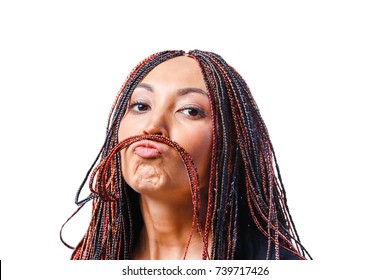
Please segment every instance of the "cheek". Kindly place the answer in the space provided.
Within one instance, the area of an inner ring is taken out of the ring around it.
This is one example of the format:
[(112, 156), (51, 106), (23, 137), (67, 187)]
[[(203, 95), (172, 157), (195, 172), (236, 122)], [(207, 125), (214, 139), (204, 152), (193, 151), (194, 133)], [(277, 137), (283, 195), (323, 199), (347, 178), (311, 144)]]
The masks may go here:
[(126, 121), (122, 120), (119, 127), (118, 134), (118, 140), (119, 142), (125, 139), (128, 131), (127, 126), (128, 128)]
[(119, 142), (131, 136), (135, 136), (136, 134), (136, 124), (133, 123), (129, 117), (125, 117), (125, 118), (121, 120), (118, 132), (118, 140)]
[(126, 147), (125, 149), (121, 150), (120, 153), (120, 158), (121, 156), (120, 163), (121, 166), (120, 166), (122, 174), (125, 180), (130, 185), (129, 178), (128, 174), (130, 173), (129, 170), (129, 161), (126, 155), (127, 149)]
[(211, 125), (196, 130), (195, 129), (190, 132), (186, 133), (182, 132), (180, 137), (177, 141), (192, 157), (199, 173), (200, 180), (207, 180), (209, 173), (211, 157), (212, 137), (212, 130)]

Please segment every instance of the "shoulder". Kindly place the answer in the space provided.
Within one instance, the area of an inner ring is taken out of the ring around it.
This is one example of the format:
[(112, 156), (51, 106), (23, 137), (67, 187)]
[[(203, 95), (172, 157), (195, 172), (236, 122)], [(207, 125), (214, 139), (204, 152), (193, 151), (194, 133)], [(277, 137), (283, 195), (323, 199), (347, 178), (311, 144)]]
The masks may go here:
[[(265, 260), (267, 256), (268, 238), (256, 229), (250, 226), (248, 226), (247, 230), (241, 232), (241, 236), (238, 238), (237, 243), (236, 259), (257, 260)], [(282, 247), (280, 247), (279, 252), (279, 256), (281, 260), (300, 260), (301, 258), (293, 253)], [(270, 250), (270, 260), (275, 259), (275, 248), (274, 243), (271, 243)]]

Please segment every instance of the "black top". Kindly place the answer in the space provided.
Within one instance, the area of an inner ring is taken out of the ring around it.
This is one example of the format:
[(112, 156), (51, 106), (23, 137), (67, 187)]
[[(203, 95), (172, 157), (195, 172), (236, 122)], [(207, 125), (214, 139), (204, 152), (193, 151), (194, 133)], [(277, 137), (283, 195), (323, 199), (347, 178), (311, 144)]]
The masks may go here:
[[(254, 225), (248, 224), (246, 229), (241, 229), (241, 234), (239, 235), (236, 254), (234, 259), (243, 260), (266, 260), (268, 242), (268, 238), (263, 235)], [(279, 247), (279, 258), (282, 260), (300, 260), (300, 258), (287, 250), (280, 246)], [(275, 244), (271, 242), (270, 255), (270, 259), (273, 260), (275, 259)]]

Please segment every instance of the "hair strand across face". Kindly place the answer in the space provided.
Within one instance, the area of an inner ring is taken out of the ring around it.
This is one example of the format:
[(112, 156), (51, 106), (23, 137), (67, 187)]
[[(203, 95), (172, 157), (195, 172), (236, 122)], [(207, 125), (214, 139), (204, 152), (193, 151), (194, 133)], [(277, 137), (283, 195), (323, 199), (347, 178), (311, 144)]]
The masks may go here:
[[(110, 111), (106, 137), (103, 147), (77, 193), (76, 201), (82, 205), (89, 200), (93, 200), (93, 210), (91, 222), (85, 235), (73, 252), (72, 259), (131, 259), (143, 221), (140, 215), (138, 196), (125, 182), (121, 173), (119, 151), (133, 141), (139, 141), (142, 136), (132, 137), (118, 143), (118, 129), (133, 91), (146, 75), (159, 64), (174, 57), (186, 55), (196, 60), (202, 72), (210, 100), (213, 126), (211, 163), (205, 224), (202, 228), (199, 222), (200, 201), (197, 173), (190, 157), (180, 146), (166, 138), (154, 135), (150, 136), (152, 140), (162, 142), (173, 147), (179, 152), (186, 167), (191, 185), (193, 205), (193, 222), (186, 250), (195, 230), (201, 235), (203, 242), (203, 259), (274, 259), (293, 258), (302, 259), (311, 258), (301, 243), (287, 205), (286, 195), (275, 154), (267, 129), (249, 89), (242, 77), (218, 55), (214, 53), (195, 50), (186, 54), (182, 51), (166, 51), (155, 54), (144, 60), (134, 68), (121, 88)], [(82, 187), (86, 184), (88, 175), (92, 195), (85, 200), (77, 201)]]

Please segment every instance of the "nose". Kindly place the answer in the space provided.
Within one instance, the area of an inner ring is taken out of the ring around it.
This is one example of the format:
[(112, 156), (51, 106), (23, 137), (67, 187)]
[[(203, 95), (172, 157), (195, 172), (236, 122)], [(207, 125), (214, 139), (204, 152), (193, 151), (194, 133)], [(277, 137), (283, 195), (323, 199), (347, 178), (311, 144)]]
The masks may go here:
[(150, 117), (146, 124), (145, 128), (144, 129), (144, 134), (148, 135), (155, 134), (167, 137), (169, 138), (169, 127), (168, 120), (166, 114), (163, 113), (165, 112), (155, 112), (152, 114), (150, 114)]

